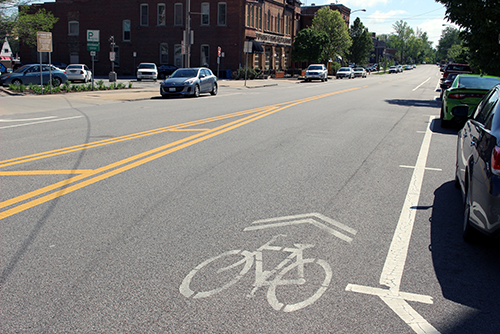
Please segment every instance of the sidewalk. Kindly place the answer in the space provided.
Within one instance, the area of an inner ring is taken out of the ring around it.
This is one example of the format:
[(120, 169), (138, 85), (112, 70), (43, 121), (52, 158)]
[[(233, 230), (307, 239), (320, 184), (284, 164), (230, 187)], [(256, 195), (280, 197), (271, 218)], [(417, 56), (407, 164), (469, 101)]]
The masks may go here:
[[(149, 99), (156, 97), (160, 98), (160, 81), (152, 83), (146, 82), (138, 82), (134, 79), (118, 79), (116, 83), (123, 83), (128, 87), (129, 83), (132, 82), (132, 88), (114, 90), (74, 92), (48, 95), (43, 96), (50, 96), (63, 95), (68, 98), (82, 98), (122, 101), (129, 101)], [(219, 91), (224, 88), (247, 89), (262, 88), (282, 85), (299, 84), (301, 80), (294, 78), (284, 78), (282, 79), (269, 79), (247, 80), (227, 80), (223, 79), (218, 81), (219, 87)], [(20, 97), (27, 96), (35, 96), (32, 94), (25, 94), (14, 92), (5, 87), (0, 87), (0, 91), (3, 95)], [(105, 84), (109, 85), (108, 81), (104, 80)], [(140, 87), (143, 84), (148, 84), (150, 85)]]

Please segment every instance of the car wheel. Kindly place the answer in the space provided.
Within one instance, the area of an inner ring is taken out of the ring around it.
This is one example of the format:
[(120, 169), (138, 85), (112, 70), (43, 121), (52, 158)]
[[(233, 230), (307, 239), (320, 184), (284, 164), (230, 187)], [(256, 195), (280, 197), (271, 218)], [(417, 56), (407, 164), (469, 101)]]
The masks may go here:
[(194, 90), (193, 97), (199, 97), (200, 93), (200, 87), (197, 85), (195, 85)]
[(326, 76), (325, 79), (325, 81), (328, 81), (328, 76)]
[(445, 108), (441, 107), (440, 117), (441, 123), (441, 127), (444, 128), (449, 128), (451, 125), (451, 121), (449, 120), (444, 120), (444, 109)]
[(479, 237), (479, 231), (478, 231), (471, 225), (470, 218), (471, 203), (470, 194), (470, 186), (467, 191), (465, 203), (464, 208), (464, 216), (463, 229), (462, 236), (465, 242), (469, 243), (473, 243), (477, 241)]
[(17, 86), (22, 84), (21, 80), (17, 79), (14, 79), (12, 82), (12, 84)]
[(52, 81), (54, 87), (59, 87), (61, 85), (62, 81), (59, 77), (54, 77)]
[(212, 95), (216, 95), (218, 91), (217, 83), (214, 83), (214, 84), (210, 93)]

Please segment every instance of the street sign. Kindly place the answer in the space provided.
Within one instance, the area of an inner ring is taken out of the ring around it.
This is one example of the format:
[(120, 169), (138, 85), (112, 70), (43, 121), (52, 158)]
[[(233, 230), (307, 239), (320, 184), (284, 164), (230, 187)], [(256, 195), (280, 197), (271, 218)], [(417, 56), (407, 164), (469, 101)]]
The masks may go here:
[(244, 44), (244, 53), (252, 53), (252, 41), (245, 41)]
[(87, 42), (87, 51), (101, 51), (99, 50), (100, 44), (99, 42), (98, 42)]
[(52, 33), (50, 32), (39, 32), (41, 31), (37, 32), (37, 51), (40, 52), (52, 52)]
[(113, 61), (111, 62), (115, 61), (115, 52), (111, 51), (109, 57), (110, 61)]
[(92, 56), (96, 56), (96, 51), (90, 51), (90, 55)]
[(99, 42), (99, 30), (87, 30), (87, 42)]
[(94, 51), (98, 52), (100, 47), (99, 38), (99, 30), (87, 30), (87, 51)]

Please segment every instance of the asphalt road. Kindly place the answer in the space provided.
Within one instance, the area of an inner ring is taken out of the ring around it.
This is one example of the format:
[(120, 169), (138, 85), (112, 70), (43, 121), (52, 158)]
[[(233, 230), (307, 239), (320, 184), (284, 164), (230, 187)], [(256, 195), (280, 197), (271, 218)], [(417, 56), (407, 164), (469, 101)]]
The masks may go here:
[(288, 81), (274, 86), (251, 89), (227, 85), (214, 97), (160, 99), (157, 94), (136, 100), (94, 96), (48, 97), (27, 101), (25, 97), (4, 97), (0, 123), (2, 144), (0, 154), (1, 205), (0, 330), (5, 333), (498, 333), (500, 322), (498, 311), (500, 292), (496, 285), (500, 272), (498, 242), (486, 241), (472, 246), (461, 241), (462, 207), (460, 193), (454, 186), (456, 131), (439, 127), (438, 68), (429, 64), (401, 74), (372, 75), (365, 79), (305, 83)]

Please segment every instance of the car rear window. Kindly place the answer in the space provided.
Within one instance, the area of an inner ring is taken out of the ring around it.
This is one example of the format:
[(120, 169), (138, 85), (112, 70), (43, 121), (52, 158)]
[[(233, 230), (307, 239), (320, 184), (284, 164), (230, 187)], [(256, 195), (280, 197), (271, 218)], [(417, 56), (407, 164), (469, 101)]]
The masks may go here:
[(471, 71), (470, 66), (466, 65), (448, 65), (446, 71), (454, 70), (452, 71)]
[(82, 67), (82, 65), (70, 65), (66, 68), (71, 69), (81, 69)]
[(155, 67), (155, 65), (153, 64), (140, 64), (138, 68), (145, 69), (154, 69)]
[(458, 76), (458, 88), (472, 88), (489, 90), (490, 89), (495, 85), (500, 83), (500, 79), (483, 77), (476, 77)]

